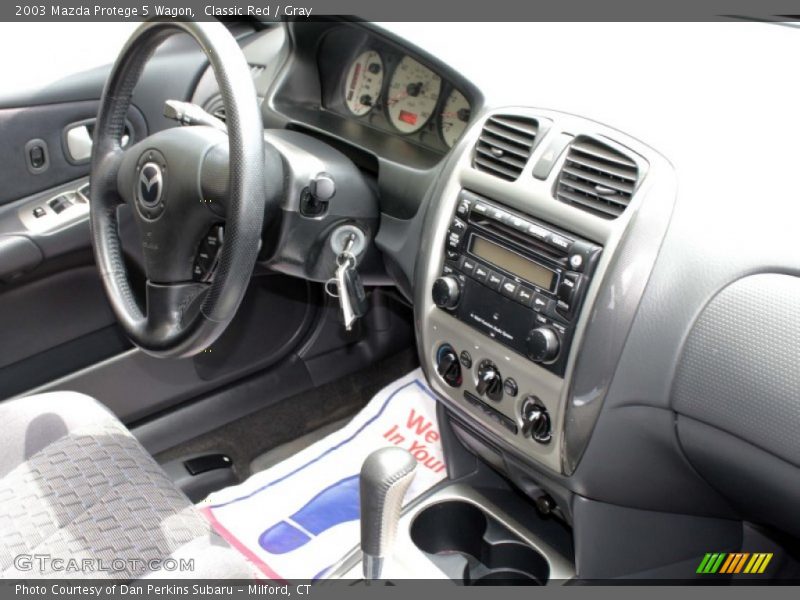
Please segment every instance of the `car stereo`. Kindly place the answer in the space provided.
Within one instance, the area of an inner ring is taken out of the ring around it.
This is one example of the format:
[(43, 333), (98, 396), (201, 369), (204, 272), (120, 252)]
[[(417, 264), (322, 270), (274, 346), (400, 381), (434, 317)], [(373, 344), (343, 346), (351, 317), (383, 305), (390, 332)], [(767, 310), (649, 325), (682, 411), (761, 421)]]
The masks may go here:
[(517, 213), (491, 200), (467, 190), (461, 190), (454, 215), (447, 233), (442, 274), (433, 284), (432, 293), (434, 303), (455, 317), (554, 373), (563, 376), (579, 309), (602, 249), (598, 245)]

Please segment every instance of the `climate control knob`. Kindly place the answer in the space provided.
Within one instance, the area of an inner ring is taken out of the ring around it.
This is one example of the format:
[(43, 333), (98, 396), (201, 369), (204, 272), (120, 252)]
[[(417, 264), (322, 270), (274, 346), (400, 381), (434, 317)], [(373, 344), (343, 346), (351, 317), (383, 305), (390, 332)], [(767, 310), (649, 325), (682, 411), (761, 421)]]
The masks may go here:
[(534, 396), (527, 396), (523, 402), (521, 409), (521, 413), (523, 424), (523, 434), (528, 435), (537, 442), (544, 444), (548, 443), (551, 439), (552, 435), (551, 430), (551, 421), (549, 413), (539, 399)]
[(502, 399), (503, 389), (503, 379), (497, 367), (491, 361), (484, 361), (479, 365), (477, 374), (478, 378), (476, 387), (479, 395), (485, 396), (494, 401), (498, 402)]
[(436, 279), (432, 287), (432, 297), (434, 302), (439, 308), (448, 309), (455, 308), (460, 298), (460, 288), (459, 281), (453, 276), (447, 275)]
[(541, 326), (531, 331), (526, 340), (526, 344), (527, 354), (530, 359), (536, 362), (552, 362), (558, 357), (560, 346), (559, 338), (557, 333), (552, 327), (546, 326)]
[(438, 373), (447, 384), (452, 387), (460, 387), (462, 383), (462, 373), (458, 355), (454, 349), (449, 344), (445, 344), (439, 347), (436, 357), (436, 368)]

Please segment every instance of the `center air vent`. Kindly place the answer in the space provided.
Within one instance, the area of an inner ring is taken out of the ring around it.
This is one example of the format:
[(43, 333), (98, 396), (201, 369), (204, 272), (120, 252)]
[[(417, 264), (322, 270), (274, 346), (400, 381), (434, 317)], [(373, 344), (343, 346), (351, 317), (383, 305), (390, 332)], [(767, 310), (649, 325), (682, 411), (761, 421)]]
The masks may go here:
[(490, 173), (508, 181), (515, 181), (525, 167), (534, 145), (538, 129), (538, 122), (534, 119), (514, 116), (498, 115), (489, 118), (486, 122), (476, 145), (473, 165), (476, 169)]
[(556, 191), (557, 199), (606, 218), (615, 218), (621, 214), (629, 204), (636, 187), (639, 173), (637, 163), (621, 152), (592, 138), (582, 136), (577, 138), (571, 145), (563, 167), (559, 175)]

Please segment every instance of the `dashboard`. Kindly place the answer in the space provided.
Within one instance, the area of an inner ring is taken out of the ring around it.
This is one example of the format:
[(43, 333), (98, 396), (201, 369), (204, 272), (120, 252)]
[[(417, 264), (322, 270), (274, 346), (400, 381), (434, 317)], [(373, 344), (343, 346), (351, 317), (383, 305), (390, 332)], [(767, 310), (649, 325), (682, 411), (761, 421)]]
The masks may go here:
[[(797, 31), (759, 24), (706, 25), (508, 24), (502, 56), (530, 56), (529, 39), (535, 37), (541, 48), (561, 47), (558, 60), (538, 60), (525, 77), (515, 77), (518, 65), (468, 41), (487, 35), (482, 24), (464, 24), (455, 44), (440, 24), (394, 26), (404, 37), (370, 24), (320, 20), (289, 25), (259, 35), (282, 39), (268, 61), (244, 49), (249, 61), (268, 63), (274, 74), (260, 92), (265, 127), (294, 130), (326, 142), (347, 155), (372, 180), (380, 198), (380, 224), (374, 239), (390, 281), (414, 305), (418, 355), (447, 419), (462, 443), (525, 490), (546, 489), (575, 524), (588, 529), (575, 499), (668, 514), (734, 519), (743, 515), (782, 526), (800, 536), (789, 506), (800, 497), (796, 488), (797, 418), (788, 391), (797, 389), (796, 369), (771, 367), (774, 361), (797, 356), (795, 307), (800, 261), (792, 219), (775, 219), (776, 214), (796, 215), (797, 209), (777, 178), (756, 177), (754, 173), (793, 172), (792, 154), (785, 146), (793, 84), (780, 74), (796, 49)], [(748, 143), (765, 151), (743, 153), (741, 132), (729, 126), (763, 97), (774, 98), (772, 109), (759, 112), (760, 126), (748, 128)], [(608, 69), (588, 69), (585, 48), (595, 48), (594, 60), (612, 65), (624, 58), (638, 85), (612, 86)], [(716, 36), (736, 77), (707, 79), (726, 68), (704, 57), (710, 31)], [(676, 94), (676, 79), (663, 77), (666, 71), (693, 83), (712, 81), (692, 94)], [(739, 71), (745, 67), (759, 98), (741, 94)], [(676, 59), (673, 47), (677, 27), (687, 51)], [(571, 297), (563, 282), (579, 282), (580, 292)], [(755, 413), (768, 416), (756, 428), (747, 418)], [(771, 373), (769, 380), (748, 379), (747, 372)], [(764, 57), (756, 62), (748, 53), (756, 46)], [(771, 325), (763, 336), (753, 324), (758, 323)], [(726, 456), (748, 456), (735, 466)], [(647, 51), (631, 51), (632, 38)], [(759, 43), (741, 45), (742, 35)], [(538, 428), (546, 414), (547, 432)]]

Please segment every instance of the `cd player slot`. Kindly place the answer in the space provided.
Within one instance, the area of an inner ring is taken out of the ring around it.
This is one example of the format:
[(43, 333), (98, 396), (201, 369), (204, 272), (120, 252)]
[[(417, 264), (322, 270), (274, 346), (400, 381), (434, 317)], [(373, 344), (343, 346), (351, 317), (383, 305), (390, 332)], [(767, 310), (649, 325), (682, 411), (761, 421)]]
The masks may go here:
[(470, 222), (484, 230), (497, 236), (502, 239), (511, 241), (525, 250), (534, 252), (550, 259), (561, 266), (567, 266), (567, 258), (565, 254), (557, 252), (554, 248), (543, 241), (537, 240), (531, 236), (527, 236), (513, 228), (490, 218), (476, 215), (470, 218)]

